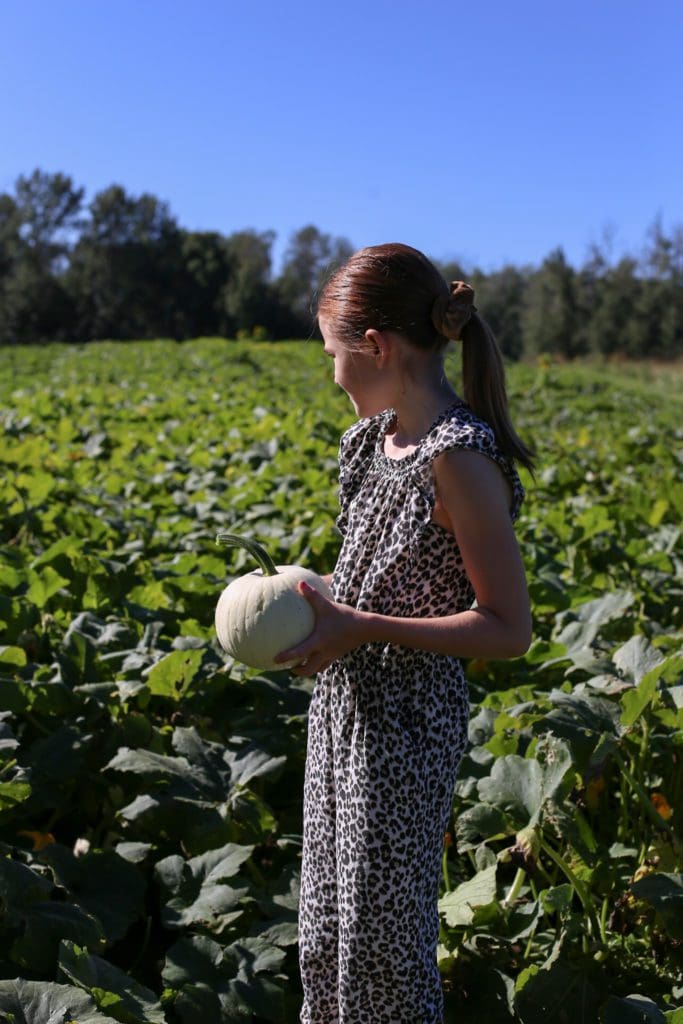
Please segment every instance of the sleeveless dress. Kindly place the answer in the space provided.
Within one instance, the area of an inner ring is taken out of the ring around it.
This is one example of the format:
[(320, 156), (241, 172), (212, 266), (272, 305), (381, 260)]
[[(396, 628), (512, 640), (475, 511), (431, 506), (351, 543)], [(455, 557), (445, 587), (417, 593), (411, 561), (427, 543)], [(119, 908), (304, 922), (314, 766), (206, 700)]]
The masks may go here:
[[(317, 677), (310, 708), (304, 799), (304, 841), (299, 926), (299, 950), (304, 999), (301, 1021), (307, 1024), (441, 1024), (442, 994), (436, 959), (438, 928), (437, 905), (445, 829), (450, 815), (457, 768), (466, 745), (469, 705), (466, 681), (458, 658), (389, 644), (371, 643), (349, 652)], [(432, 461), (438, 454), (453, 448), (469, 449), (493, 458), (512, 485), (511, 519), (516, 519), (525, 492), (513, 465), (498, 449), (491, 429), (459, 399), (438, 418), (413, 453), (396, 461), (384, 455), (384, 439), (395, 417), (392, 410), (358, 421), (340, 438), (340, 513), (337, 523), (344, 539), (331, 585), (335, 601), (391, 616), (437, 617), (470, 609), (475, 597), (453, 534), (432, 521), (435, 497)]]

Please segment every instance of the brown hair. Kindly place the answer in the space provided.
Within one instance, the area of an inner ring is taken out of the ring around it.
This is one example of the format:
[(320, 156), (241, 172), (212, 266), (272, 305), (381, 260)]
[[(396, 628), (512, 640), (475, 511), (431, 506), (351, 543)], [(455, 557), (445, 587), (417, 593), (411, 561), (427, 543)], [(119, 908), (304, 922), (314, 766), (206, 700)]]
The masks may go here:
[(442, 351), (451, 339), (462, 341), (463, 396), (474, 412), (493, 428), (501, 452), (532, 470), (534, 454), (516, 434), (509, 417), (502, 355), (493, 334), (473, 305), (474, 291), (462, 282), (453, 282), (450, 288), (434, 265), (418, 250), (398, 242), (364, 248), (352, 255), (346, 263), (334, 272), (322, 289), (318, 303), (318, 316), (333, 320), (339, 340), (353, 348), (364, 347), (366, 330), (392, 331), (402, 334), (417, 348), (427, 351)]

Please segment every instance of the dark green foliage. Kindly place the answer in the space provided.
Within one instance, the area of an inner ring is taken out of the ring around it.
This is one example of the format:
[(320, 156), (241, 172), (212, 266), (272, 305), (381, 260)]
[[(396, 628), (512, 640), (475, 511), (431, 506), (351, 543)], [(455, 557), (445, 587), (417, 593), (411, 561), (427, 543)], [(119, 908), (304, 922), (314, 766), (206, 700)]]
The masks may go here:
[[(246, 552), (226, 553), (213, 542), (218, 530), (247, 533), (265, 543), (274, 559), (327, 571), (336, 559), (336, 451), (339, 434), (353, 417), (314, 341), (273, 345), (205, 340), (182, 346), (169, 342), (6, 349), (1, 356), (0, 393), (4, 431), (0, 506), (0, 1021), (144, 1024), (221, 1024), (296, 1021), (301, 996), (295, 955), (306, 715), (311, 687), (279, 672), (262, 676), (233, 663), (219, 648), (212, 629), (215, 603), (228, 578), (251, 567)], [(534, 604), (535, 640), (527, 655), (510, 663), (472, 660), (467, 667), (473, 703), (468, 753), (461, 767), (444, 861), (439, 959), (447, 995), (447, 1021), (673, 1021), (681, 1003), (682, 613), (680, 390), (674, 377), (548, 365), (511, 368), (511, 399), (517, 425), (540, 448), (540, 463), (518, 526)]]

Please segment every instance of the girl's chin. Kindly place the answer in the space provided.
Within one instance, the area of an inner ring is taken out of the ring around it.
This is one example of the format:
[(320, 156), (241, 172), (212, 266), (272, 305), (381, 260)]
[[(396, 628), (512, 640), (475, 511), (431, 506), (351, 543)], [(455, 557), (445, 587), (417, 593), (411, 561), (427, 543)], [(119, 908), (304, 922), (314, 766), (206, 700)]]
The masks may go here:
[(376, 415), (384, 411), (385, 407), (380, 405), (357, 401), (349, 395), (348, 396), (357, 416), (360, 418), (368, 418)]

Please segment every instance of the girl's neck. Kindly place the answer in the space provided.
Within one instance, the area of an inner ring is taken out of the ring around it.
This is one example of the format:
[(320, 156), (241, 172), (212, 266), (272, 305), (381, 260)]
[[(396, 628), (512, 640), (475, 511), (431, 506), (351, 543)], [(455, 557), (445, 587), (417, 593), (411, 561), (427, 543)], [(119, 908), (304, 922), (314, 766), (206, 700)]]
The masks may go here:
[(390, 438), (390, 444), (393, 451), (397, 452), (415, 448), (419, 442), (426, 434), (438, 416), (458, 400), (458, 395), (444, 377), (421, 388), (413, 387), (396, 397), (393, 404), (395, 418)]

